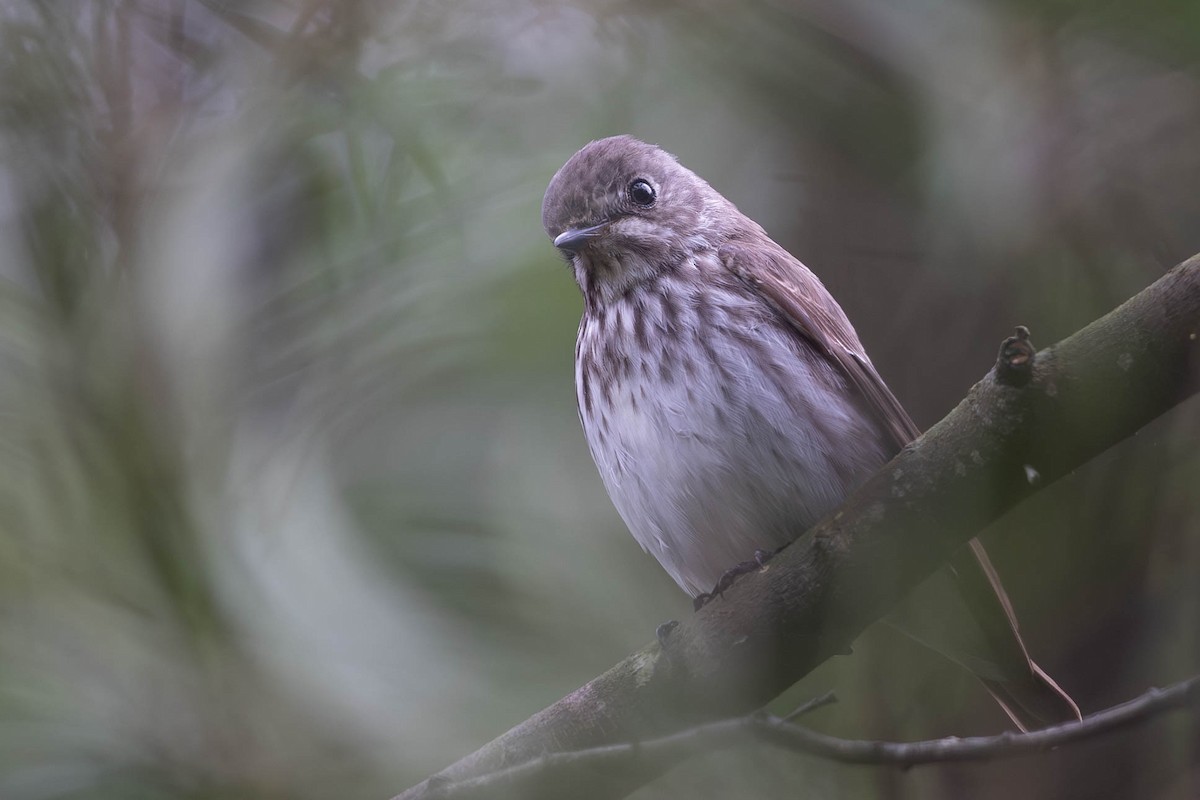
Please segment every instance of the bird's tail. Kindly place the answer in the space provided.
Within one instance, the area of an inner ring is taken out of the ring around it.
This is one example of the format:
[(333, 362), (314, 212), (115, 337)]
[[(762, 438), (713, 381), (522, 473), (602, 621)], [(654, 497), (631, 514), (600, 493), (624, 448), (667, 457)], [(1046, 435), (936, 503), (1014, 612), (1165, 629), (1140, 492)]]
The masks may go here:
[(1012, 679), (1000, 681), (981, 678), (982, 682), (992, 696), (1020, 730), (1024, 732), (1062, 723), (1081, 720), (1082, 716), (1078, 707), (1071, 697), (1046, 673), (1030, 659), (1028, 680)]
[(948, 567), (938, 571), (921, 585), (885, 619), (888, 624), (966, 668), (978, 678), (1001, 707), (1021, 730), (1030, 730), (1081, 718), (1079, 708), (1069, 695), (1030, 658), (1018, 630), (1014, 612), (985, 551), (974, 539), (971, 544), (954, 554)]

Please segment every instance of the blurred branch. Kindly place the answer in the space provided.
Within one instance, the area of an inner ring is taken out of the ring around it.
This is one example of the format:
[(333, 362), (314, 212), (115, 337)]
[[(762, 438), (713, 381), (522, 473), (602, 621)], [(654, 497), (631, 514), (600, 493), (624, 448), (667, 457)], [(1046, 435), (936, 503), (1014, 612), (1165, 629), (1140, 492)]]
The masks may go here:
[[(757, 709), (832, 655), (848, 652), (851, 642), (973, 536), (1026, 498), (1132, 434), (1197, 391), (1200, 378), (1200, 256), (1195, 256), (1101, 319), (1031, 359), (1018, 357), (1033, 352), (1026, 335), (1005, 341), (999, 367), (979, 382), (949, 415), (903, 451), (833, 513), (759, 571), (745, 577), (726, 594), (652, 644), (437, 775), (399, 795), (404, 800), (441, 796), (442, 788), (558, 753), (642, 742)], [(640, 758), (616, 771), (596, 762), (512, 789), (520, 797), (618, 798), (660, 774), (687, 752), (651, 759)]]
[(563, 786), (580, 781), (582, 775), (630, 770), (645, 762), (673, 763), (688, 757), (745, 744), (751, 738), (794, 751), (848, 764), (897, 766), (903, 769), (922, 764), (993, 760), (1046, 751), (1137, 725), (1168, 711), (1200, 706), (1200, 675), (1163, 689), (1153, 688), (1134, 699), (1075, 721), (1025, 733), (1004, 732), (998, 735), (966, 738), (951, 737), (913, 742), (897, 742), (840, 739), (792, 723), (793, 714), (785, 718), (758, 713), (689, 728), (678, 733), (645, 742), (615, 744), (581, 751), (549, 753), (513, 767), (456, 782), (432, 784), (422, 797), (432, 800), (461, 800), (527, 793), (531, 786), (541, 792), (548, 783)]
[[(289, 40), (288, 33), (255, 17), (229, 8), (227, 3), (216, 0), (198, 0), (200, 4), (231, 27), (252, 41), (279, 56)], [(310, 15), (309, 9), (305, 8), (297, 18), (297, 26), (293, 31), (297, 34), (302, 34)], [(302, 19), (304, 24), (299, 24)]]
[[(366, 81), (358, 68), (358, 57), (363, 41), (369, 33), (362, 0), (354, 0), (335, 3), (330, 0), (305, 0), (287, 31), (246, 13), (230, 8), (230, 4), (216, 0), (197, 0), (207, 10), (230, 27), (271, 54), (289, 82), (336, 75), (342, 80), (357, 83)], [(319, 23), (314, 21), (319, 17), (323, 20)]]

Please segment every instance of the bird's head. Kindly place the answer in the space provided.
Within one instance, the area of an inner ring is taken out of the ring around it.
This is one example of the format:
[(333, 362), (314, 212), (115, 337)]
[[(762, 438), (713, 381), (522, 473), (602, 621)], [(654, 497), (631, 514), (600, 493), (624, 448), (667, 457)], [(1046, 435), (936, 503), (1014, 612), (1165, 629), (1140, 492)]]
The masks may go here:
[(699, 251), (716, 247), (728, 233), (726, 229), (744, 219), (730, 203), (704, 181), (663, 150), (624, 134), (591, 142), (570, 158), (551, 180), (543, 200), (542, 217), (545, 230), (574, 269), (585, 295), (594, 292), (601, 297), (619, 296), (633, 286), (666, 270), (678, 269)]

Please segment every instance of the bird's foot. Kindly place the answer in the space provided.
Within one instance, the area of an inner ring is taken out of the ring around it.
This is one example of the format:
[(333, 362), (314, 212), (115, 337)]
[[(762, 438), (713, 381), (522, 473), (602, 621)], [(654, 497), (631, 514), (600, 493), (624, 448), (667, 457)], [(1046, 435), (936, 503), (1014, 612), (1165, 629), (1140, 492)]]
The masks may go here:
[(727, 590), (743, 575), (761, 570), (773, 556), (779, 552), (781, 548), (771, 551), (759, 549), (755, 551), (753, 559), (737, 563), (725, 571), (711, 591), (696, 596), (693, 601), (694, 610), (698, 611), (710, 602), (723, 594)]
[(660, 647), (666, 650), (668, 637), (680, 623), (676, 620), (668, 620), (657, 627), (655, 632), (656, 638)]

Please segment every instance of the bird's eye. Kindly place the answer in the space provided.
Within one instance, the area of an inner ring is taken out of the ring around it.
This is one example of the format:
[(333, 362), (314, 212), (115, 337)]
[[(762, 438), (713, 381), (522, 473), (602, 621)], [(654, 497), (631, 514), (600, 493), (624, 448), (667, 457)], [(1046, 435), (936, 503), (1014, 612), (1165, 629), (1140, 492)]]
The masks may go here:
[(653, 205), (656, 199), (656, 193), (654, 188), (645, 179), (637, 179), (630, 184), (628, 188), (628, 194), (631, 201), (640, 207), (647, 208)]

